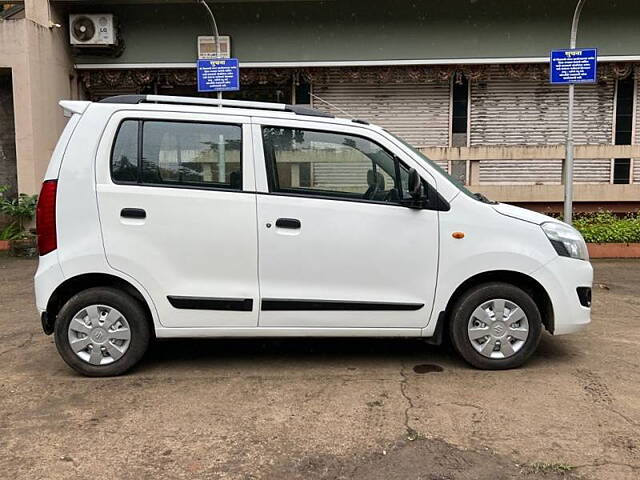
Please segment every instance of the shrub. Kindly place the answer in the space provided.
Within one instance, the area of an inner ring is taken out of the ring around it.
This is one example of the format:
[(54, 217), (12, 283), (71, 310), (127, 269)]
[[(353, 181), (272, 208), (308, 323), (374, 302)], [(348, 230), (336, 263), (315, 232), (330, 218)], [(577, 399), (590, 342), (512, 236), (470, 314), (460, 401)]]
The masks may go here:
[(18, 237), (20, 233), (18, 228), (16, 224), (15, 223), (11, 223), (1, 230), (0, 231), (0, 240), (10, 240)]
[(574, 221), (574, 227), (580, 231), (586, 242), (595, 243), (627, 243), (640, 242), (640, 213), (630, 214), (621, 218), (609, 212), (595, 212), (597, 213), (581, 214), (577, 215)]
[(28, 222), (32, 220), (35, 215), (35, 211), (37, 202), (37, 195), (20, 194), (17, 198), (12, 199), (6, 198), (4, 194), (9, 188), (5, 186), (0, 186), (0, 211), (14, 220), (13, 222), (2, 231), (2, 235), (11, 239), (23, 236), (28, 236), (26, 229)]

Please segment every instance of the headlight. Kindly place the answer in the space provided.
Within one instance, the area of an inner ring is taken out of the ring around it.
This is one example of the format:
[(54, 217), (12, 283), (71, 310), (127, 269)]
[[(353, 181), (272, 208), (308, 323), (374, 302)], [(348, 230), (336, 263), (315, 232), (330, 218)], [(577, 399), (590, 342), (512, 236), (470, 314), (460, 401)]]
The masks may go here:
[(541, 227), (550, 241), (557, 253), (561, 256), (569, 257), (588, 261), (589, 257), (586, 244), (582, 236), (577, 230), (566, 224), (558, 222), (546, 222), (541, 225)]

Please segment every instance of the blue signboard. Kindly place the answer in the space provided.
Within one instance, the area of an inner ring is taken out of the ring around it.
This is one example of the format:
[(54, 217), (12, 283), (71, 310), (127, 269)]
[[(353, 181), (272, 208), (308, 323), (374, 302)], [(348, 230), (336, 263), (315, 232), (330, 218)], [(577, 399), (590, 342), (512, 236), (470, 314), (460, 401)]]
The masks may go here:
[(199, 59), (197, 67), (198, 92), (210, 92), (235, 91), (239, 90), (239, 67), (237, 58), (229, 58), (225, 59)]
[(555, 50), (551, 52), (550, 61), (550, 82), (553, 84), (564, 84), (595, 83), (597, 80), (597, 49), (593, 48), (587, 49)]

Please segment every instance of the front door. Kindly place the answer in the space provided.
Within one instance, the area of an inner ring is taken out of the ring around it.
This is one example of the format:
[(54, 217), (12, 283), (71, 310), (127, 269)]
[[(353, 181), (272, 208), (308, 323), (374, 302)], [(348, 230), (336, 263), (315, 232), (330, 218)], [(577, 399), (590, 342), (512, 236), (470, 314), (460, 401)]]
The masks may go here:
[(405, 328), (424, 327), (428, 322), (434, 297), (438, 257), (438, 219), (436, 211), (412, 209), (400, 204), (407, 189), (408, 164), (398, 159), (392, 145), (383, 136), (372, 134), (367, 137), (364, 129), (334, 126), (323, 131), (321, 126), (284, 121), (266, 123), (254, 128), (254, 139), (262, 137), (262, 145), (255, 139), (256, 166), (263, 153), (268, 194), (258, 195), (259, 270), (261, 297), (260, 327)]
[(251, 133), (247, 118), (221, 115), (148, 114), (143, 118), (117, 114), (107, 128), (97, 161), (97, 193), (106, 259), (111, 267), (136, 280), (149, 292), (158, 311), (161, 324), (166, 327), (256, 327), (258, 315), (256, 204), (250, 137)]

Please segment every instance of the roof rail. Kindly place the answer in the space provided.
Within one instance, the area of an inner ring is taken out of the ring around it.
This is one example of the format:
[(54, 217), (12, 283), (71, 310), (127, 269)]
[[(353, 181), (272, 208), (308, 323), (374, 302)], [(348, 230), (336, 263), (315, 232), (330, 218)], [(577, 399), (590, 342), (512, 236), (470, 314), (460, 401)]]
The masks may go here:
[(194, 105), (216, 106), (240, 108), (290, 112), (300, 115), (335, 118), (331, 114), (318, 110), (298, 105), (291, 105), (287, 104), (249, 101), (195, 97), (172, 96), (158, 95), (119, 95), (105, 98), (99, 101), (99, 103), (135, 104), (146, 103)]

